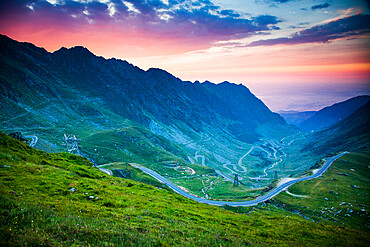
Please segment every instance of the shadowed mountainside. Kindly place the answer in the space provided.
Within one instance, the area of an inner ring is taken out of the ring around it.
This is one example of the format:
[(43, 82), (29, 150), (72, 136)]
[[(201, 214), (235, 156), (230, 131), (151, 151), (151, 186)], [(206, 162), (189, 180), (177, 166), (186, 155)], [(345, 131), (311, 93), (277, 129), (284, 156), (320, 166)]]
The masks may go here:
[(333, 106), (326, 107), (317, 112), (311, 117), (297, 125), (302, 129), (308, 131), (313, 130), (317, 130), (325, 128), (330, 126), (348, 117), (355, 111), (365, 104), (370, 100), (370, 96), (358, 96), (348, 100), (332, 105)]
[(306, 146), (306, 149), (312, 150), (316, 153), (323, 153), (338, 152), (346, 150), (346, 151), (361, 152), (369, 152), (370, 148), (370, 101), (353, 113), (348, 117), (329, 128), (315, 133), (310, 141), (310, 144)]

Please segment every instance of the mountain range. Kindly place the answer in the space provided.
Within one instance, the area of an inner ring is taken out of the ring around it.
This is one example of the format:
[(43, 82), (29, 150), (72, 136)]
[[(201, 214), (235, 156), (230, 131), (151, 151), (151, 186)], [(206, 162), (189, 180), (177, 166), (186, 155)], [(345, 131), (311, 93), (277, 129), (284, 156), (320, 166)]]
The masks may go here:
[[(16, 129), (27, 132), (35, 132), (39, 135), (45, 135), (50, 142), (44, 145), (45, 150), (63, 151), (61, 139), (64, 133), (75, 134), (91, 143), (85, 142), (85, 154), (100, 163), (105, 162), (103, 155), (94, 155), (97, 139), (94, 135), (101, 136), (103, 131), (108, 136), (112, 133), (119, 133), (122, 128), (134, 127), (140, 131), (134, 132), (144, 138), (143, 133), (149, 131), (154, 138), (146, 138), (146, 146), (166, 155), (184, 160), (189, 154), (198, 150), (197, 141), (210, 136), (219, 140), (221, 150), (231, 149), (229, 143), (253, 143), (262, 138), (279, 138), (299, 131), (294, 126), (288, 125), (281, 116), (270, 111), (264, 103), (252, 94), (247, 87), (226, 82), (215, 84), (207, 81), (202, 83), (183, 81), (163, 70), (153, 68), (145, 71), (125, 61), (114, 59), (106, 59), (96, 56), (84, 47), (62, 48), (52, 53), (28, 43), (21, 43), (2, 35), (0, 39), (0, 107), (0, 128), (6, 132)], [(220, 151), (216, 156), (214, 150), (202, 149), (203, 153), (209, 154), (211, 164), (222, 156), (224, 160), (232, 159), (232, 152)], [(120, 155), (133, 158), (135, 151), (144, 149), (135, 142), (133, 148), (122, 147), (123, 151)], [(163, 138), (171, 142), (174, 148), (166, 148), (170, 145), (160, 145), (157, 140)], [(174, 147), (181, 144), (183, 148)], [(114, 145), (120, 145), (118, 140)]]

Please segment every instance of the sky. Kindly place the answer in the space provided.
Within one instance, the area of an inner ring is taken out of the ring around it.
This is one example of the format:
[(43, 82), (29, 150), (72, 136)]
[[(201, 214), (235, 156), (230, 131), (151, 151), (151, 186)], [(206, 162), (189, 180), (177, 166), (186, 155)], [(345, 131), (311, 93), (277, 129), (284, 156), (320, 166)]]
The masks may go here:
[(370, 94), (370, 2), (365, 0), (171, 0), (13, 0), (0, 2), (0, 33), (19, 41), (30, 42), (51, 52), (63, 47), (84, 46), (95, 54), (108, 58), (113, 57), (123, 59), (145, 70), (152, 67), (164, 69), (183, 80), (202, 81), (208, 80), (217, 83), (228, 81), (245, 85), (274, 111), (291, 110), (301, 111), (308, 110), (315, 110), (360, 94)]

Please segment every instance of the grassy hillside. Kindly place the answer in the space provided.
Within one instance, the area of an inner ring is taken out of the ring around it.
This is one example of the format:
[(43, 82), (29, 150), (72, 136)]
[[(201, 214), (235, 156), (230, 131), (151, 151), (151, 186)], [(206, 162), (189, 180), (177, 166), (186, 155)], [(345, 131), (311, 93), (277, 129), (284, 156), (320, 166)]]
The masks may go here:
[(5, 246), (35, 245), (40, 246), (200, 246), (243, 246), (247, 245), (270, 246), (296, 245), (305, 246), (344, 246), (348, 245), (365, 246), (369, 236), (367, 232), (325, 223), (316, 224), (296, 215), (271, 206), (253, 210), (248, 214), (240, 214), (212, 206), (200, 204), (163, 189), (126, 179), (108, 176), (98, 170), (85, 158), (64, 153), (51, 154), (33, 149), (0, 133), (0, 192), (1, 196), (0, 205), (0, 245)]
[(136, 127), (127, 127), (125, 128), (102, 131), (88, 135), (88, 137), (84, 139), (82, 150), (85, 153), (97, 163), (102, 164), (116, 160), (126, 160), (130, 162), (151, 163), (172, 160), (182, 160), (187, 158), (179, 147), (160, 136), (154, 134), (144, 128)]

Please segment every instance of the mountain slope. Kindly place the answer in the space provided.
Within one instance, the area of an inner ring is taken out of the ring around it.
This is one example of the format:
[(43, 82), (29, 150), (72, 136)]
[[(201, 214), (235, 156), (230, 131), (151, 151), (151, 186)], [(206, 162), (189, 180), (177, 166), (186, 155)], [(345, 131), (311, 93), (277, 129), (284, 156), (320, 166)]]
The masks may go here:
[(358, 96), (322, 109), (314, 114), (313, 116), (299, 124), (298, 127), (306, 131), (322, 129), (330, 126), (346, 118), (359, 108), (364, 105), (370, 100), (370, 96)]
[(295, 214), (281, 210), (271, 205), (244, 211), (248, 213), (239, 214), (209, 205), (200, 204), (169, 191), (129, 180), (108, 176), (94, 167), (87, 159), (66, 153), (52, 154), (36, 150), (0, 132), (0, 218), (2, 223), (0, 227), (0, 246), (94, 246), (98, 245), (117, 246), (235, 246), (256, 245), (281, 246), (285, 245), (336, 246), (344, 246), (348, 245), (365, 246), (368, 238), (368, 232), (349, 228), (325, 222), (318, 224), (307, 220)]
[(337, 152), (345, 150), (347, 151), (366, 152), (370, 152), (370, 101), (353, 113), (348, 117), (329, 128), (315, 133), (312, 137), (311, 142), (306, 148), (310, 149), (317, 153), (330, 152)]

